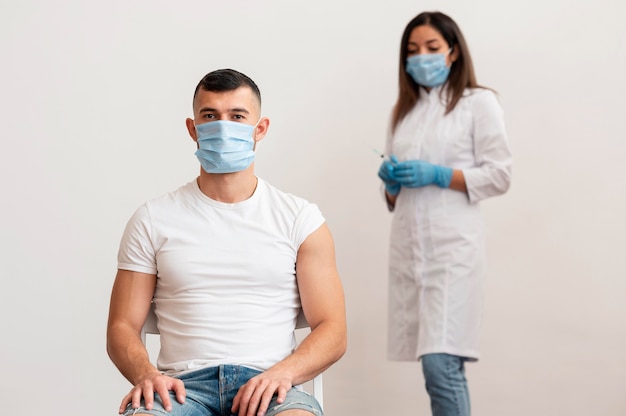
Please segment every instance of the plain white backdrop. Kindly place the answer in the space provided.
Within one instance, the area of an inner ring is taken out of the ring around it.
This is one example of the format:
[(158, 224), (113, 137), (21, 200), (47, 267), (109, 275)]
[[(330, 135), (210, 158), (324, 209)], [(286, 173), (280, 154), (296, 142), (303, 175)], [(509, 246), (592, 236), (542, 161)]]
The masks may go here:
[(626, 5), (622, 0), (434, 1), (191, 1), (0, 1), (0, 271), (0, 392), (2, 414), (113, 415), (130, 385), (116, 370), (105, 353), (105, 326), (119, 240), (128, 217), (145, 200), (177, 188), (197, 176), (199, 166), (183, 122), (191, 113), (192, 92), (201, 77), (212, 70), (231, 66), (256, 80), (263, 95), (263, 114), (271, 119), (270, 131), (257, 150), (256, 172), (274, 185), (320, 204), (335, 237), (339, 270), (346, 289), (350, 347), (343, 359), (325, 373), (325, 395), (327, 415), (429, 415), (420, 364), (386, 361), (387, 253), (390, 217), (383, 203), (376, 174), (380, 161), (371, 149), (383, 147), (388, 115), (396, 97), (398, 46), (406, 22), (423, 10), (441, 10), (457, 20), (468, 41), (480, 83), (499, 91), (514, 155), (513, 184), (508, 194), (483, 203), (487, 225), (488, 271), (481, 362), (467, 366), (473, 409), (479, 416), (623, 415), (626, 407), (626, 232), (625, 137)]

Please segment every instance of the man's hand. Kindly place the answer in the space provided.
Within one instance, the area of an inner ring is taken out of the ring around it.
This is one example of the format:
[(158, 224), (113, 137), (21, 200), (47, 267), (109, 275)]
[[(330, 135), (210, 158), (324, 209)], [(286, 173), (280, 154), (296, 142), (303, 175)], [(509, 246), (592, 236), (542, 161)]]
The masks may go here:
[(267, 371), (252, 378), (240, 388), (233, 401), (233, 405), (231, 411), (239, 416), (263, 416), (266, 412), (271, 400), (275, 393), (277, 394), (277, 401), (279, 404), (284, 402), (288, 391), (293, 387), (289, 378), (284, 375), (278, 374), (271, 374), (271, 371)]
[(123, 398), (119, 411), (120, 414), (124, 412), (128, 404), (132, 402), (132, 408), (136, 409), (140, 407), (142, 397), (147, 410), (152, 410), (154, 401), (154, 393), (158, 393), (162, 401), (162, 405), (168, 412), (172, 410), (172, 404), (170, 398), (169, 391), (175, 392), (177, 401), (182, 404), (185, 400), (186, 394), (183, 382), (178, 379), (163, 375), (159, 373), (155, 373), (145, 377)]

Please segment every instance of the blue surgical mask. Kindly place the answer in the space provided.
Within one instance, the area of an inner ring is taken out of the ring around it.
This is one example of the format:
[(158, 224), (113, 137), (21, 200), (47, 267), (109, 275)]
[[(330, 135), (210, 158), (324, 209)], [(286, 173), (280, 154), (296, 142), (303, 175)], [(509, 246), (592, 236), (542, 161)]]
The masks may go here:
[(421, 54), (408, 57), (406, 63), (406, 72), (410, 74), (414, 81), (419, 85), (430, 88), (439, 86), (445, 83), (449, 75), (450, 69), (446, 64), (446, 57), (452, 50), (451, 48), (446, 54)]
[(195, 153), (203, 168), (208, 173), (229, 173), (242, 171), (249, 167), (255, 158), (254, 147), (255, 141), (252, 136), (255, 127), (247, 124), (225, 120), (217, 120), (195, 126), (197, 134), (198, 149)]

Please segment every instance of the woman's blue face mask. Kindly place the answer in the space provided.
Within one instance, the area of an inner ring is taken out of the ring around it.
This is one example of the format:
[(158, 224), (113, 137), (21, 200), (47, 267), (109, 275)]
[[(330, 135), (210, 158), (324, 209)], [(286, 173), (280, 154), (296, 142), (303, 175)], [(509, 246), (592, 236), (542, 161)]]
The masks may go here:
[(452, 49), (445, 53), (427, 54), (419, 54), (408, 57), (406, 61), (406, 71), (413, 79), (419, 85), (429, 88), (436, 87), (444, 84), (449, 76), (450, 70), (446, 62), (447, 55), (451, 53)]
[(255, 156), (254, 147), (255, 141), (252, 135), (258, 123), (253, 126), (247, 124), (225, 120), (217, 120), (195, 126), (197, 135), (198, 150), (194, 153), (207, 173), (229, 173), (242, 171), (249, 167), (253, 161)]

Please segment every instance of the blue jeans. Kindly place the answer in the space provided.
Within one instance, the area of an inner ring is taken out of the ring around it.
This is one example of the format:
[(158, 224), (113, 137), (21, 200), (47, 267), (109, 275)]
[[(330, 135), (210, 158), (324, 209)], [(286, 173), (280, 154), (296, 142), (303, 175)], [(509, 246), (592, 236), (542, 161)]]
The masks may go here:
[[(217, 367), (209, 367), (176, 376), (183, 381), (187, 395), (184, 404), (180, 404), (176, 399), (174, 394), (170, 391), (170, 397), (172, 405), (172, 412), (166, 412), (156, 392), (153, 409), (145, 410), (143, 400), (139, 409), (132, 409), (130, 404), (122, 415), (130, 416), (136, 413), (163, 416), (232, 416), (231, 409), (234, 397), (241, 386), (245, 384), (248, 380), (261, 372), (244, 366), (226, 365), (221, 365)], [(313, 416), (322, 416), (323, 412), (314, 397), (305, 392), (294, 387), (288, 391), (285, 401), (281, 404), (276, 403), (276, 396), (272, 399), (267, 410), (266, 416), (273, 416), (285, 410), (294, 409), (301, 409), (309, 411)]]
[(466, 359), (462, 357), (441, 353), (427, 354), (421, 357), (423, 371), (426, 383), (426, 389), (430, 397), (432, 414), (434, 416), (470, 416), (470, 406), (469, 393), (465, 374), (464, 363)]

